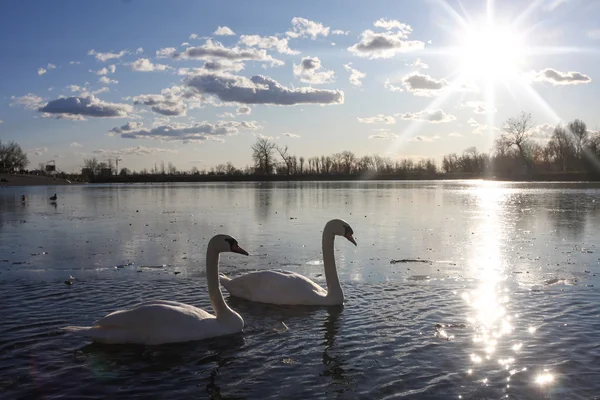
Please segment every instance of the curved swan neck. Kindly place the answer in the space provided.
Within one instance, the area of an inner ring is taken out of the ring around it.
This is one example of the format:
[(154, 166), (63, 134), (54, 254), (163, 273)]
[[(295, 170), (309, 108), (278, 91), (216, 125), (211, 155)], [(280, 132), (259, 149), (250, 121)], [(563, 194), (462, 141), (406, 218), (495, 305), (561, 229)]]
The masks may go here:
[(219, 267), (218, 269), (220, 254), (209, 246), (206, 257), (206, 276), (208, 289), (211, 305), (217, 318), (221, 319), (236, 313), (225, 303), (220, 287), (219, 278)]
[(334, 249), (334, 241), (335, 237), (328, 227), (327, 225), (323, 231), (322, 242), (322, 248), (324, 264), (324, 269), (328, 290), (327, 297), (335, 299), (342, 303), (344, 298), (342, 289), (340, 285), (339, 279), (335, 262)]

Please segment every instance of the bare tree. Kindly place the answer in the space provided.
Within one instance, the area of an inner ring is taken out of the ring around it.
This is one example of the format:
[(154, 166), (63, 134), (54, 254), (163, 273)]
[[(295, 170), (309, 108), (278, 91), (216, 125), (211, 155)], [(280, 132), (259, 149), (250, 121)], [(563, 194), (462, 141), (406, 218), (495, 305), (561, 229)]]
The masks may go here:
[(275, 143), (270, 142), (267, 138), (259, 138), (256, 142), (252, 147), (253, 153), (253, 159), (255, 163), (255, 169), (257, 173), (267, 174), (271, 174), (274, 167), (273, 152), (276, 147)]
[(562, 126), (556, 126), (554, 130), (550, 141), (547, 146), (552, 157), (561, 171), (566, 171), (569, 167), (570, 161), (576, 154), (573, 137), (567, 133), (567, 132)]
[(169, 175), (175, 175), (177, 172), (177, 168), (175, 166), (172, 162), (168, 162), (167, 170), (168, 170)]
[(99, 164), (98, 160), (94, 157), (93, 157), (89, 159), (84, 159), (84, 164), (83, 168), (86, 168), (92, 171), (93, 174), (99, 174), (100, 172)]
[(532, 169), (532, 165), (530, 157), (527, 153), (528, 148), (527, 143), (531, 135), (530, 131), (533, 126), (531, 114), (523, 112), (517, 117), (508, 118), (503, 127), (504, 132), (502, 136), (502, 142), (509, 147), (514, 146), (518, 149), (520, 157), (529, 171)]
[(575, 154), (578, 159), (581, 159), (584, 148), (588, 145), (589, 137), (586, 124), (582, 120), (576, 119), (569, 123), (568, 127), (573, 137), (574, 144), (575, 148)]
[(304, 174), (303, 173), (305, 158), (302, 156), (299, 157), (300, 167), (300, 174)]
[(286, 169), (286, 175), (290, 175), (292, 168), (292, 156), (288, 154), (288, 147), (282, 148), (281, 148), (277, 146), (275, 147), (282, 159), (285, 165)]
[(0, 168), (9, 171), (14, 171), (18, 170), (23, 169), (29, 164), (29, 161), (26, 152), (25, 154), (18, 143), (14, 142), (10, 142), (7, 144), (3, 144), (0, 140)]

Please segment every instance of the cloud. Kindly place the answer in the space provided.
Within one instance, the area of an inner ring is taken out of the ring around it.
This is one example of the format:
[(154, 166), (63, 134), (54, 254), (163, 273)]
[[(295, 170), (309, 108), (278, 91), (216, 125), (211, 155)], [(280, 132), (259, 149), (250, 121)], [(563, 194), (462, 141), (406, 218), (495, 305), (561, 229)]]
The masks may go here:
[(108, 158), (112, 158), (126, 156), (134, 156), (153, 155), (161, 153), (177, 153), (177, 150), (160, 148), (151, 148), (143, 146), (137, 146), (133, 147), (130, 147), (117, 150), (98, 149), (93, 151), (94, 154), (98, 154)]
[(347, 48), (348, 51), (360, 57), (373, 59), (386, 58), (390, 58), (394, 56), (398, 53), (407, 52), (424, 48), (424, 43), (420, 41), (412, 41), (406, 40), (406, 35), (403, 31), (395, 32), (390, 32), (376, 33), (370, 30), (366, 30), (361, 33), (361, 41)]
[(425, 69), (429, 68), (429, 65), (424, 62), (420, 59), (422, 58), (418, 58), (413, 62), (415, 63), (408, 65), (416, 68), (420, 68)]
[(42, 118), (53, 118), (59, 120), (81, 121), (86, 121), (87, 119), (81, 115), (71, 114), (53, 114), (45, 112), (44, 112), (40, 114), (41, 119)]
[(383, 114), (379, 114), (373, 117), (368, 117), (364, 118), (358, 117), (357, 120), (362, 123), (371, 124), (377, 123), (390, 124), (394, 124), (396, 123), (396, 119), (392, 116), (386, 116)]
[(140, 122), (131, 121), (119, 127), (112, 128), (109, 132), (109, 133), (114, 134), (119, 134), (135, 130), (140, 128), (144, 125), (142, 124), (144, 123)]
[(406, 76), (401, 80), (407, 90), (417, 96), (429, 97), (438, 95), (449, 83), (443, 79), (437, 80), (428, 75), (421, 74), (417, 72)]
[(102, 76), (99, 80), (100, 83), (107, 84), (118, 84), (118, 80), (111, 79), (106, 76)]
[(257, 47), (263, 49), (276, 49), (279, 53), (293, 55), (298, 54), (301, 52), (289, 48), (288, 39), (284, 38), (280, 39), (275, 36), (244, 35), (242, 35), (239, 40), (238, 44), (242, 44), (249, 47)]
[(290, 138), (298, 138), (302, 136), (300, 135), (288, 132), (284, 132), (283, 134), (282, 132), (282, 135)]
[(35, 155), (41, 155), (45, 154), (48, 150), (48, 148), (46, 147), (42, 147), (31, 150), (33, 151)]
[(220, 25), (213, 34), (219, 36), (232, 36), (236, 34), (229, 28), (225, 26), (221, 27)]
[(416, 142), (432, 142), (437, 140), (440, 139), (440, 136), (436, 135), (432, 137), (419, 135), (412, 138), (411, 137), (411, 141)]
[(386, 130), (378, 130), (377, 133), (368, 136), (369, 139), (394, 139), (398, 138), (398, 135), (394, 133), (389, 132)]
[(588, 37), (592, 38), (593, 39), (600, 39), (600, 29), (592, 29), (587, 32)]
[(162, 115), (171, 116), (183, 116), (187, 114), (187, 107), (184, 103), (182, 97), (187, 94), (178, 86), (174, 86), (171, 88), (162, 89), (161, 94), (143, 94), (132, 98), (135, 104), (141, 104), (151, 106), (152, 111)]
[(273, 66), (279, 66), (284, 65), (283, 61), (274, 58), (267, 54), (266, 50), (262, 49), (248, 48), (244, 49), (237, 47), (229, 48), (224, 46), (219, 42), (208, 39), (203, 46), (189, 47), (184, 51), (180, 53), (174, 52), (171, 56), (175, 59), (181, 59), (185, 60), (198, 59), (206, 60), (223, 59), (231, 61), (241, 61), (248, 60), (268, 62)]
[(2, 120), (0, 120), (0, 124), (4, 123), (4, 121)]
[(325, 37), (329, 35), (330, 29), (329, 27), (325, 27), (320, 23), (315, 22), (304, 18), (294, 17), (291, 22), (292, 24), (292, 30), (287, 32), (286, 35), (292, 38), (309, 37), (313, 40), (317, 39), (318, 36), (323, 36)]
[(78, 65), (81, 63), (78, 61), (71, 61), (70, 60), (69, 65)]
[(346, 71), (350, 72), (349, 80), (352, 85), (357, 86), (362, 86), (362, 79), (366, 78), (366, 73), (357, 70), (351, 67), (352, 62), (347, 64), (344, 64), (344, 69), (345, 67)]
[(239, 115), (250, 115), (252, 110), (250, 107), (246, 106), (241, 106), (236, 109), (236, 113)]
[(487, 105), (483, 102), (479, 101), (468, 101), (464, 103), (461, 103), (457, 108), (461, 109), (464, 108), (470, 108), (472, 109), (474, 113), (479, 114), (496, 113), (497, 111), (495, 108), (491, 107), (488, 109)]
[(53, 63), (48, 63), (46, 68), (48, 69), (48, 70), (57, 68), (56, 65), (52, 64)]
[(227, 71), (232, 72), (238, 72), (244, 69), (244, 63), (240, 62), (234, 62), (227, 60), (216, 60), (212, 61), (205, 61), (201, 68), (178, 68), (178, 75), (192, 75), (201, 74), (209, 72), (223, 72)]
[(310, 57), (304, 57), (299, 65), (294, 64), (294, 75), (303, 82), (313, 84), (324, 84), (333, 82), (335, 80), (334, 75), (334, 71), (322, 69), (321, 60), (317, 57), (312, 58)]
[(271, 78), (260, 75), (254, 76), (249, 79), (245, 77), (226, 74), (208, 73), (186, 77), (184, 81), (186, 86), (192, 88), (200, 94), (214, 95), (224, 102), (236, 102), (244, 104), (267, 104), (284, 105), (307, 104), (342, 104), (344, 100), (344, 93), (339, 90), (318, 89), (307, 87), (290, 89)]
[(501, 130), (496, 127), (484, 124), (481, 124), (477, 122), (474, 118), (470, 118), (467, 122), (470, 126), (474, 128), (472, 132), (472, 134), (482, 135), (485, 133), (493, 133)]
[(403, 92), (404, 90), (402, 87), (393, 85), (387, 78), (384, 84), (385, 89), (386, 89), (393, 92)]
[(162, 64), (154, 64), (147, 58), (140, 58), (130, 64), (133, 71), (143, 72), (164, 71), (172, 67)]
[(173, 55), (177, 52), (176, 48), (172, 47), (167, 47), (169, 48), (163, 48), (156, 51), (156, 54), (157, 58), (166, 58), (173, 57)]
[(546, 4), (544, 6), (544, 10), (548, 12), (552, 12), (553, 11), (562, 5), (565, 4), (571, 0), (548, 0)]
[(463, 137), (463, 135), (459, 133), (455, 132), (453, 132), (447, 135), (450, 137)]
[(390, 20), (383, 18), (374, 22), (374, 26), (388, 30), (395, 30), (395, 29), (399, 31), (403, 34), (405, 38), (412, 32), (412, 28), (410, 25), (402, 23), (397, 20)]
[(555, 129), (556, 125), (545, 123), (534, 126), (531, 130), (531, 138), (537, 140), (546, 141), (550, 140)]
[(25, 107), (26, 109), (30, 109), (34, 110), (39, 108), (44, 102), (44, 99), (32, 93), (29, 93), (25, 95), (20, 97), (11, 96), (11, 106), (19, 105)]
[(70, 145), (71, 148), (79, 148), (83, 147), (83, 145), (77, 142), (72, 142)]
[(126, 125), (112, 129), (109, 133), (118, 134), (123, 138), (140, 139), (155, 139), (169, 141), (198, 142), (217, 137), (236, 134), (241, 130), (256, 130), (261, 128), (253, 122), (241, 121), (220, 121), (215, 124), (204, 122), (193, 124), (174, 123), (151, 128), (143, 128), (140, 123), (132, 123), (131, 127)]
[(117, 117), (126, 117), (134, 110), (130, 105), (126, 104), (105, 102), (92, 95), (82, 97), (72, 97), (60, 98), (49, 101), (45, 106), (37, 108), (39, 112), (63, 116), (63, 118), (69, 118), (69, 116), (83, 116), (104, 118)]
[(331, 31), (331, 34), (334, 35), (345, 35), (347, 36), (350, 32), (351, 31), (347, 31), (339, 30), (340, 29)]
[(568, 85), (585, 84), (591, 82), (591, 78), (590, 77), (579, 72), (572, 71), (566, 72), (562, 72), (549, 68), (543, 70), (536, 73), (533, 77), (534, 81), (546, 82), (550, 83), (555, 86), (560, 85)]
[(88, 52), (88, 55), (93, 55), (98, 61), (105, 62), (112, 59), (118, 59), (129, 53), (127, 50), (120, 51), (119, 53), (104, 52), (98, 52), (93, 49)]
[(439, 109), (434, 110), (424, 110), (419, 112), (413, 113), (410, 112), (402, 114), (399, 114), (403, 120), (411, 120), (424, 121), (432, 123), (445, 123), (450, 122), (456, 119), (456, 117), (450, 114), (446, 114), (443, 110)]
[(38, 68), (37, 72), (38, 76), (40, 76), (48, 72), (47, 71), (45, 68)]
[(142, 54), (144, 51), (145, 50), (141, 47), (140, 47), (136, 50), (135, 54)]
[(217, 115), (217, 117), (222, 118), (233, 118), (237, 117), (232, 113), (230, 112), (226, 112), (220, 115)]
[[(116, 71), (116, 67), (113, 63), (113, 65), (109, 65), (108, 67), (104, 67), (97, 71), (95, 71), (95, 74), (98, 75), (107, 75), (110, 73), (115, 73)], [(94, 72), (92, 71), (90, 70), (90, 72)]]

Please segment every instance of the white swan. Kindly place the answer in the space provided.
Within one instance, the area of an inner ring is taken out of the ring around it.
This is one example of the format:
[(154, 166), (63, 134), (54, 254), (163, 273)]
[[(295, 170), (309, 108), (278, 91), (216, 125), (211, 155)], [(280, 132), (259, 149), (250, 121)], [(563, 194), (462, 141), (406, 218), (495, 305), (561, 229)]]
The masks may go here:
[(356, 246), (356, 242), (353, 236), (353, 231), (349, 224), (339, 219), (333, 219), (326, 224), (322, 236), (322, 248), (327, 289), (325, 290), (311, 280), (295, 272), (266, 270), (253, 272), (231, 279), (223, 275), (219, 275), (221, 283), (231, 295), (237, 297), (256, 302), (284, 305), (341, 305), (344, 301), (344, 297), (337, 273), (334, 254), (334, 240), (336, 235), (344, 237)]
[(91, 327), (68, 326), (61, 329), (75, 334), (91, 338), (95, 341), (114, 344), (119, 343), (132, 343), (152, 345), (168, 343), (192, 341), (236, 333), (242, 331), (244, 324), (242, 317), (230, 308), (225, 302), (219, 285), (218, 273), (219, 253), (224, 252), (231, 252), (248, 255), (246, 251), (240, 247), (235, 239), (227, 235), (216, 235), (209, 242), (206, 255), (206, 276), (210, 300), (215, 316), (199, 308), (179, 302), (158, 300), (143, 302), (129, 309), (116, 311), (93, 323)]

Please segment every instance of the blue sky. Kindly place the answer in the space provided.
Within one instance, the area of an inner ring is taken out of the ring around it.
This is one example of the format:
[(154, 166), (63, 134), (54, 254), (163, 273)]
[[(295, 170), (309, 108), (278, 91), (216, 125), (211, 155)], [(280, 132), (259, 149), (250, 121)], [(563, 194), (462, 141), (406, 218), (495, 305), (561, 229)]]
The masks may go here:
[(378, 154), (390, 157), (436, 157), (473, 146), (488, 152), (504, 120), (523, 111), (532, 112), (537, 140), (546, 140), (554, 125), (580, 117), (592, 131), (600, 129), (596, 103), (600, 94), (595, 74), (600, 58), (600, 3), (578, 0), (498, 1), (290, 1), (129, 1), (1, 2), (0, 7), (0, 50), (3, 54), (0, 71), (0, 141), (16, 140), (29, 154), (32, 166), (54, 159), (60, 169), (71, 172), (81, 167), (84, 158), (122, 158), (120, 165), (139, 170), (160, 161), (173, 162), (179, 169), (206, 168), (229, 161), (241, 167), (251, 164), (251, 144), (262, 135), (304, 157), (350, 150), (359, 155)]

